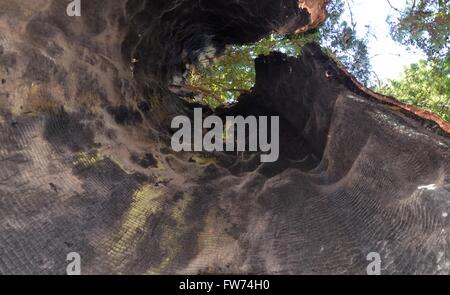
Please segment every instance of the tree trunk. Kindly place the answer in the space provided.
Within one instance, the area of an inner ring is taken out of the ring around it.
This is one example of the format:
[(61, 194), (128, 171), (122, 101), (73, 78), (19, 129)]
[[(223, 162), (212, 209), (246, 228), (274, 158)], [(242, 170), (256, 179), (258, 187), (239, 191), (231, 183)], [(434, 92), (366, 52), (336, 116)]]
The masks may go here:
[(202, 51), (213, 47), (219, 53), (226, 45), (254, 42), (274, 30), (286, 34), (311, 29), (324, 20), (325, 1), (267, 0), (252, 1), (200, 0), (152, 0), (82, 1), (81, 17), (66, 16), (67, 1), (20, 1), (0, 0), (0, 151), (0, 274), (63, 274), (66, 268), (65, 256), (72, 251), (81, 254), (83, 274), (120, 273), (124, 274), (165, 273), (365, 274), (368, 263), (366, 256), (372, 252), (380, 253), (382, 273), (429, 274), (450, 272), (450, 224), (447, 216), (450, 209), (450, 126), (436, 116), (367, 90), (323, 53), (318, 45), (310, 44), (298, 59), (275, 53), (256, 59), (257, 82), (251, 93), (243, 95), (234, 107), (214, 111), (219, 115), (280, 115), (280, 159), (274, 163), (260, 163), (257, 153), (177, 153), (172, 150), (170, 123), (175, 115), (191, 115), (194, 107), (167, 89), (174, 79), (184, 74), (187, 64), (194, 64)]

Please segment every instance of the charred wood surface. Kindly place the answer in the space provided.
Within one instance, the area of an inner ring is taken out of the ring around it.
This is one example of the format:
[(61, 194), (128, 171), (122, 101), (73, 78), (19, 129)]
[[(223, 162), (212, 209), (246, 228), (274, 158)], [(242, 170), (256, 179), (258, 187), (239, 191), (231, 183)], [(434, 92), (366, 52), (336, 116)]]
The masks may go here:
[(281, 154), (278, 162), (261, 164), (257, 154), (197, 153), (174, 153), (170, 147), (170, 123), (174, 115), (192, 113), (193, 107), (167, 89), (174, 77), (184, 73), (187, 64), (194, 64), (206, 48), (214, 47), (218, 54), (226, 45), (253, 42), (274, 30), (284, 33), (302, 32), (319, 24), (325, 18), (324, 1), (264, 0), (177, 0), (151, 0), (83, 1), (82, 17), (67, 17), (67, 1), (40, 0), (30, 1), (0, 0), (0, 187), (0, 274), (64, 274), (66, 269), (66, 255), (71, 252), (81, 253), (83, 274), (253, 273), (258, 274), (366, 274), (367, 253), (378, 252), (382, 259), (382, 274), (448, 274), (450, 270), (450, 154), (449, 125), (433, 115), (371, 92), (363, 87), (312, 43), (298, 59), (275, 53), (256, 59), (257, 82), (251, 93), (243, 95), (235, 106), (217, 111), (218, 115), (279, 115), (281, 120)]

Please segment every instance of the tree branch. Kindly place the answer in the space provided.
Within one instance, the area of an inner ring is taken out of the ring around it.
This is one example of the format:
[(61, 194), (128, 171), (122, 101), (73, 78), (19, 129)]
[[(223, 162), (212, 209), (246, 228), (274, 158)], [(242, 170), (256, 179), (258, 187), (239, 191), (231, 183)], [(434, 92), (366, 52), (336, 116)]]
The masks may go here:
[(347, 5), (349, 10), (350, 18), (352, 25), (353, 30), (356, 31), (356, 24), (354, 20), (353, 13), (352, 9), (350, 5), (349, 0), (346, 0)]
[(400, 13), (402, 12), (402, 11), (395, 7), (391, 4), (390, 0), (386, 0), (391, 8)]

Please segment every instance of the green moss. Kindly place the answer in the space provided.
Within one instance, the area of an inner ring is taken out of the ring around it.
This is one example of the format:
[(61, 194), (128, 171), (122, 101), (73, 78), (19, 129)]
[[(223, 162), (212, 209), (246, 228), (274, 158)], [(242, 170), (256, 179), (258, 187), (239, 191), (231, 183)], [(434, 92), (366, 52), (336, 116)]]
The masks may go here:
[(217, 163), (217, 159), (216, 159), (212, 157), (207, 157), (200, 155), (195, 155), (191, 157), (191, 160), (200, 166), (206, 166), (213, 165)]
[(165, 227), (161, 237), (160, 243), (160, 247), (166, 252), (165, 257), (162, 262), (158, 266), (151, 269), (147, 271), (147, 274), (153, 275), (162, 273), (178, 255), (182, 249), (182, 245), (180, 241), (185, 232), (186, 221), (185, 218), (185, 212), (191, 202), (193, 198), (190, 194), (185, 193), (182, 198), (177, 202), (171, 211), (170, 215), (175, 222), (175, 226), (171, 226)]
[(98, 154), (97, 152), (94, 153), (80, 152), (75, 156), (73, 163), (76, 166), (85, 168), (94, 166), (96, 163), (102, 159)]
[(138, 233), (147, 230), (145, 226), (149, 217), (161, 210), (163, 202), (161, 200), (162, 191), (156, 189), (147, 184), (135, 191), (129, 208), (122, 219), (119, 229), (113, 236), (106, 239), (103, 244), (109, 249), (107, 254), (119, 271), (123, 266), (124, 261), (135, 252), (139, 241)]

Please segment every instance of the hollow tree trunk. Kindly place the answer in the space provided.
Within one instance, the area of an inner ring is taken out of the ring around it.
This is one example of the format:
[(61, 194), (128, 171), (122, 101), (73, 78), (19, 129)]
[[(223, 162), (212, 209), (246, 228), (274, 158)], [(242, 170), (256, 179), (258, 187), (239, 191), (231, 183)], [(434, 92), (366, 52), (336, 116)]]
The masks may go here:
[(323, 22), (325, 1), (263, 0), (255, 1), (195, 0), (152, 0), (82, 1), (82, 17), (67, 17), (67, 1), (20, 1), (0, 0), (0, 205), (0, 273), (10, 274), (65, 273), (67, 252), (79, 252), (82, 259), (82, 272), (86, 274), (119, 273), (221, 273), (332, 274), (366, 273), (367, 253), (380, 252), (383, 273), (450, 273), (450, 227), (447, 215), (450, 210), (450, 126), (437, 117), (365, 89), (313, 44), (307, 46), (302, 56), (295, 58), (276, 53), (256, 59), (257, 82), (251, 93), (243, 95), (236, 106), (216, 111), (220, 115), (280, 115), (281, 149), (279, 162), (261, 164), (256, 154), (202, 153), (174, 153), (170, 147), (170, 122), (175, 115), (192, 113), (193, 107), (168, 90), (169, 83), (186, 70), (186, 64), (194, 63), (204, 49), (213, 47), (219, 52), (228, 44), (242, 44), (255, 41), (274, 30), (284, 33), (303, 32)]

